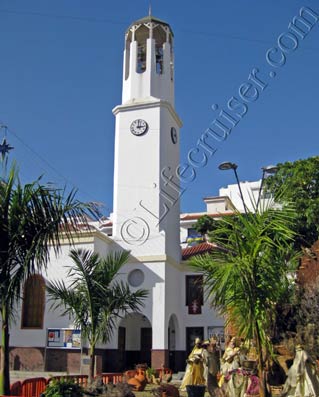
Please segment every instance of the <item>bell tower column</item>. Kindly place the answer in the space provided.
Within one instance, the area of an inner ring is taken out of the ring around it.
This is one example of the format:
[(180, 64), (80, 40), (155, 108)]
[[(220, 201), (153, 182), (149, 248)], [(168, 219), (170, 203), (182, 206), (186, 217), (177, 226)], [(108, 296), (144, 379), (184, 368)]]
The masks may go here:
[(166, 254), (178, 261), (180, 257), (179, 240), (179, 181), (176, 171), (179, 165), (179, 132), (181, 122), (174, 108), (174, 84), (173, 34), (168, 24), (150, 16), (133, 23), (126, 32), (123, 71), (122, 104), (113, 109), (116, 119), (115, 147), (113, 232), (114, 238), (136, 255), (155, 254)]
[(166, 278), (170, 268), (180, 266), (180, 235), (179, 228), (180, 208), (179, 203), (180, 187), (177, 173), (180, 157), (179, 142), (181, 122), (174, 108), (174, 77), (173, 32), (168, 24), (154, 17), (149, 16), (131, 24), (126, 33), (123, 68), (123, 80), (122, 103), (112, 110), (116, 118), (115, 127), (114, 189), (113, 238), (115, 243), (131, 252), (132, 262), (127, 265), (127, 271), (138, 265), (145, 273), (145, 283), (140, 286), (149, 289), (150, 296), (145, 304), (150, 316), (152, 327), (152, 366), (157, 367), (168, 364), (168, 327), (170, 306), (167, 297), (168, 284)]

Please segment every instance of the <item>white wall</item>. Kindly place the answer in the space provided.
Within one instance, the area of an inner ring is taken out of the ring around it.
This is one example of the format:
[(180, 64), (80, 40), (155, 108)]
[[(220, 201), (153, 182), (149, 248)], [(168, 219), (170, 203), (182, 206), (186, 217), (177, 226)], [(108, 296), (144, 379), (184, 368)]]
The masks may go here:
[[(67, 316), (61, 316), (62, 308), (53, 311), (51, 308), (52, 302), (49, 302), (47, 292), (46, 294), (46, 301), (43, 325), (43, 329), (21, 329), (21, 303), (17, 309), (18, 316), (16, 321), (11, 328), (11, 338), (10, 342), (11, 346), (38, 347), (43, 347), (46, 343), (46, 328), (66, 328), (73, 327), (73, 321)], [(63, 245), (61, 248), (61, 252), (58, 257), (55, 256), (53, 250), (51, 250), (51, 259), (48, 265), (47, 270), (42, 273), (45, 280), (62, 280), (68, 285), (71, 281), (67, 274), (68, 274), (68, 269), (66, 266), (72, 265), (72, 261), (69, 255), (70, 249), (71, 249), (69, 245)], [(84, 249), (93, 250), (95, 246), (95, 251), (105, 256), (112, 248), (112, 245), (97, 237), (95, 237), (94, 242), (80, 243), (75, 243), (73, 248), (78, 249)]]
[[(261, 180), (257, 181), (251, 182), (246, 181), (244, 182), (240, 182), (240, 186), (242, 191), (244, 201), (247, 207), (250, 211), (254, 211), (258, 198), (259, 191), (261, 182)], [(237, 184), (233, 184), (226, 187), (227, 188), (222, 188), (218, 191), (220, 196), (228, 196), (234, 205), (236, 209), (240, 211), (240, 212), (244, 212), (244, 206), (240, 194), (239, 189)]]
[[(115, 153), (114, 180), (114, 196), (113, 235), (115, 239), (123, 248), (131, 250), (133, 255), (157, 255), (165, 253), (179, 259), (180, 254), (177, 248), (179, 244), (179, 200), (174, 206), (168, 202), (166, 193), (172, 194), (174, 198), (178, 198), (178, 192), (172, 190), (169, 186), (165, 186), (166, 182), (161, 176), (162, 170), (167, 168), (165, 173), (170, 178), (169, 171), (174, 175), (179, 162), (179, 144), (173, 144), (170, 135), (170, 130), (174, 125), (178, 133), (180, 122), (171, 106), (150, 98), (147, 102), (139, 102), (130, 106), (119, 106), (114, 111), (116, 116)], [(146, 223), (145, 231), (150, 234), (144, 244), (136, 244), (128, 235), (124, 238), (123, 231), (127, 230), (128, 221), (137, 218), (142, 219), (143, 226), (130, 224), (130, 230), (137, 235), (141, 234), (142, 229)], [(148, 132), (141, 136), (136, 136), (131, 133), (130, 128), (132, 121), (141, 118), (149, 124)], [(166, 212), (169, 207), (169, 212), (163, 221), (159, 224), (161, 217)], [(173, 182), (178, 185), (177, 178)]]

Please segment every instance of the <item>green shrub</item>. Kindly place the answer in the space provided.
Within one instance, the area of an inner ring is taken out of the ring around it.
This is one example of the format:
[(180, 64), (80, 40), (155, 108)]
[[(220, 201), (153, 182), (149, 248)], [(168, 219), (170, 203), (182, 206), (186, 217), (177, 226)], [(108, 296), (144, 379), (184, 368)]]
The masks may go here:
[(61, 378), (59, 379), (52, 379), (47, 386), (45, 391), (44, 394), (45, 397), (79, 397), (83, 396), (83, 388), (79, 385), (75, 383), (73, 379), (65, 378)]

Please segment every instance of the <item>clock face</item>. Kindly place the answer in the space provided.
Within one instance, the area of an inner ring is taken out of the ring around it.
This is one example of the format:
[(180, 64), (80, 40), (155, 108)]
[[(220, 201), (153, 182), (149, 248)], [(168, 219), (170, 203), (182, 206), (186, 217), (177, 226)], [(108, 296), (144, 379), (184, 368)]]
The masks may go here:
[(171, 129), (171, 138), (173, 143), (176, 144), (178, 139), (177, 132), (175, 128), (173, 126)]
[(130, 128), (131, 133), (137, 136), (138, 136), (142, 135), (146, 133), (148, 129), (148, 125), (146, 121), (142, 119), (136, 119), (131, 123)]

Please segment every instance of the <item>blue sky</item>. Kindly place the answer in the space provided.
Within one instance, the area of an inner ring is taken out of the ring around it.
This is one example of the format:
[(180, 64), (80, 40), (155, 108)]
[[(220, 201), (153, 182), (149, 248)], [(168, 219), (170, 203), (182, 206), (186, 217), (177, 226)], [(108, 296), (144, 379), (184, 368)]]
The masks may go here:
[[(111, 109), (121, 102), (122, 63), (124, 33), (129, 23), (148, 14), (148, 0), (119, 0), (115, 2), (103, 0), (27, 0), (0, 0), (0, 122), (8, 125), (7, 140), (15, 147), (9, 158), (18, 160), (22, 181), (30, 181), (44, 173), (43, 180), (78, 188), (78, 198), (85, 201), (95, 200), (104, 203), (106, 214), (112, 211), (113, 179), (114, 118)], [(253, 68), (257, 68), (268, 87), (261, 92), (257, 100), (248, 104), (248, 111), (224, 142), (216, 142), (217, 151), (205, 167), (198, 170), (196, 180), (188, 186), (181, 202), (181, 208), (185, 213), (204, 210), (203, 196), (218, 195), (218, 188), (234, 182), (234, 174), (216, 169), (220, 162), (230, 160), (238, 164), (238, 173), (241, 180), (256, 180), (260, 178), (262, 166), (318, 155), (319, 21), (303, 40), (299, 39), (296, 50), (286, 55), (286, 65), (275, 68), (266, 62), (267, 50), (276, 46), (279, 35), (288, 31), (288, 25), (303, 6), (312, 7), (319, 15), (319, 3), (315, 0), (304, 1), (290, 0), (222, 0), (180, 1), (152, 0), (152, 14), (170, 23), (175, 35), (175, 53), (176, 109), (183, 122), (181, 133), (181, 163), (187, 159), (187, 154), (217, 115), (211, 105), (218, 104), (220, 109), (227, 108), (226, 102), (233, 96), (238, 97), (239, 86), (246, 82)], [(277, 72), (275, 78), (268, 75), (273, 69)], [(3, 128), (0, 132), (1, 141), (4, 134)]]

